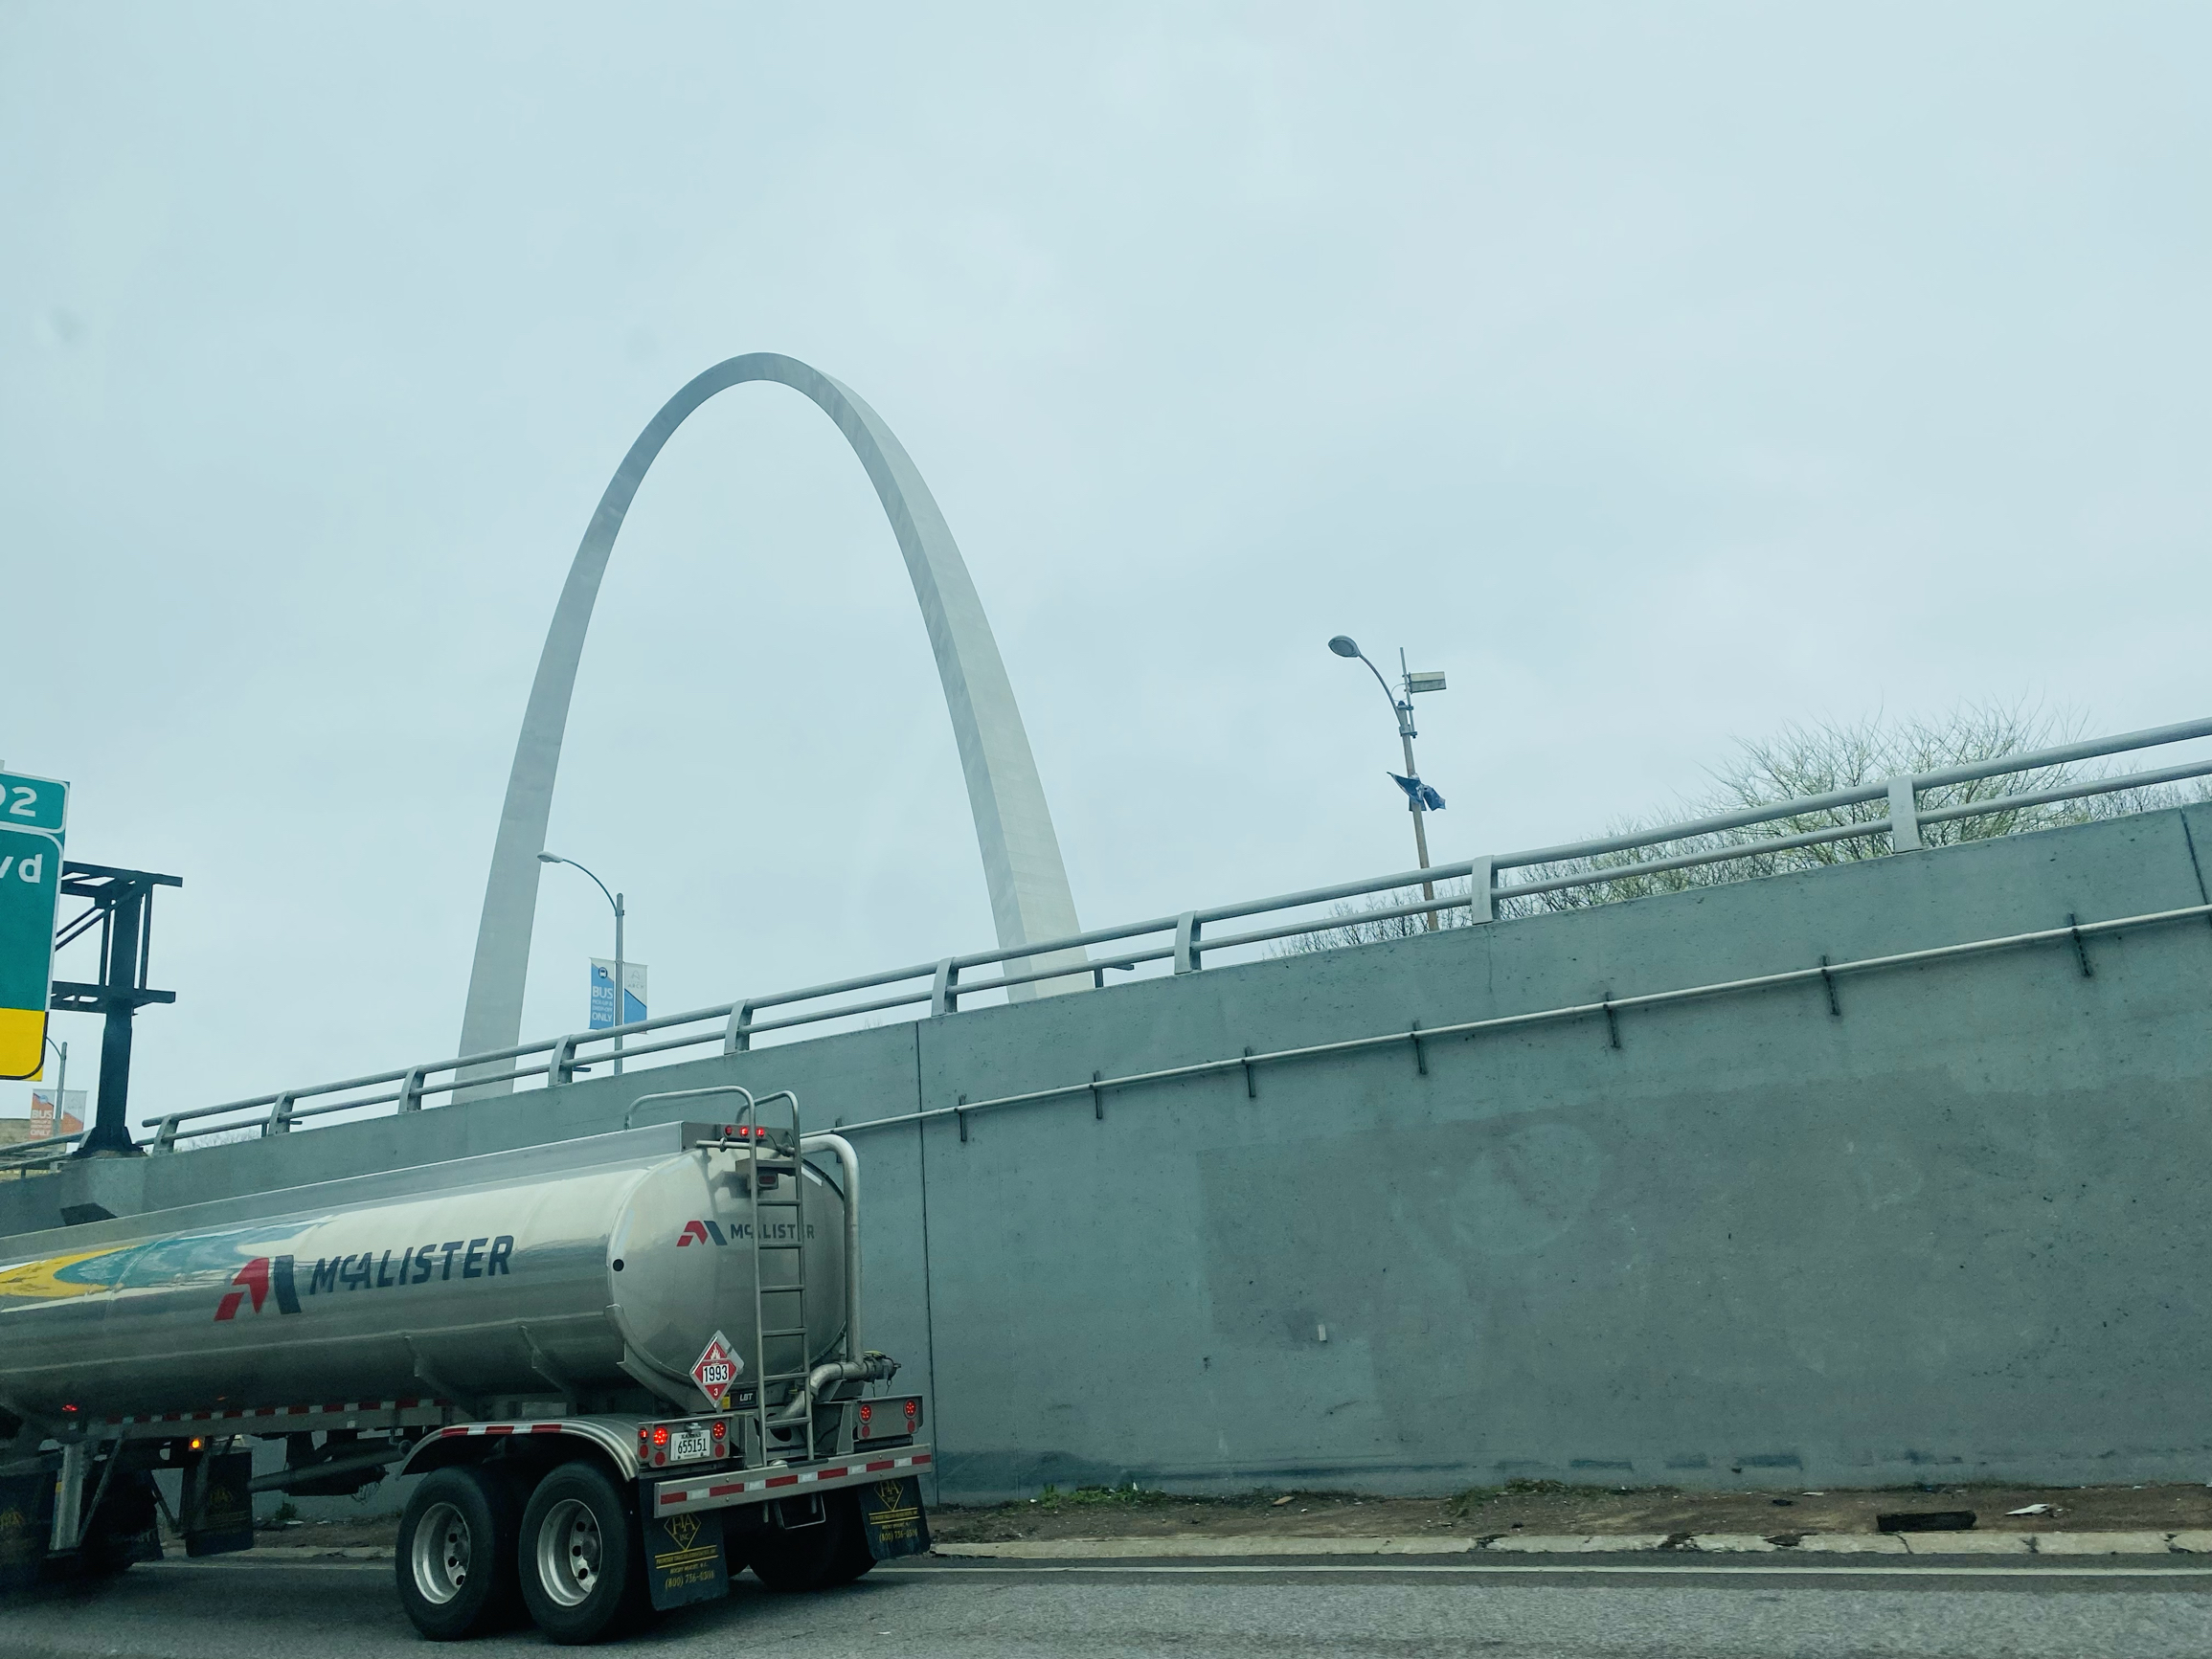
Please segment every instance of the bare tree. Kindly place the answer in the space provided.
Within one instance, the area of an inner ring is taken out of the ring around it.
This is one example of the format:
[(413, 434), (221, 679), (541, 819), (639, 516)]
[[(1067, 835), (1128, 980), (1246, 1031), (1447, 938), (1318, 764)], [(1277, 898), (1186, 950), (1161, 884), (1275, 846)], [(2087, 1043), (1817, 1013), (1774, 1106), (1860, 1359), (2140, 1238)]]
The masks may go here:
[[(1788, 726), (1771, 739), (1740, 741), (1737, 756), (1713, 773), (1710, 787), (1667, 812), (1615, 821), (1607, 836), (1634, 836), (1654, 828), (1969, 765), (2061, 745), (2079, 737), (2085, 723), (2079, 715), (2024, 705), (1968, 704), (1941, 719)], [(1884, 833), (1773, 851), (1757, 850), (1763, 841), (1886, 818), (1886, 798), (1853, 805), (1797, 814), (1766, 823), (1513, 871), (1506, 880), (1521, 884), (1591, 876), (1666, 857), (1741, 848), (1743, 854), (1716, 863), (1657, 872), (1641, 871), (1499, 902), (1501, 917), (1531, 916), (1880, 856), (1891, 850)], [(2212, 798), (2212, 787), (2196, 783), (2130, 790), (1921, 825), (1924, 844), (1943, 845), (2080, 823)], [(2100, 762), (2038, 768), (1924, 790), (1919, 801), (1928, 810), (2059, 788), (2114, 774), (2125, 768)], [(1421, 928), (1419, 917), (1374, 918), (1370, 912), (1416, 902), (1411, 891), (1336, 907), (1339, 925), (1283, 944), (1287, 954), (1409, 935)], [(1465, 925), (1472, 917), (1463, 905), (1438, 913), (1444, 926)]]
[[(1336, 904), (1330, 909), (1337, 922), (1319, 930), (1276, 942), (1268, 949), (1273, 955), (1292, 955), (1410, 937), (1428, 931), (1420, 913), (1394, 916), (1375, 913), (1425, 902), (1417, 886), (1391, 892)], [(1440, 929), (1468, 926), (1474, 919), (1465, 902), (1466, 881), (1434, 883), (1437, 900), (1457, 900), (1435, 912)]]

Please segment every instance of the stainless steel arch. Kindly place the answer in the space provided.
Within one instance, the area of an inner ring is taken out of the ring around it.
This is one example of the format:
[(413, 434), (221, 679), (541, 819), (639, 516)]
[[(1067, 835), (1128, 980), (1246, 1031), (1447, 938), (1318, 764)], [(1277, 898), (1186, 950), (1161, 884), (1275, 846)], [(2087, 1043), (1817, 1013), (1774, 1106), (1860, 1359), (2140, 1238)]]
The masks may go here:
[[(978, 594), (945, 520), (907, 453), (873, 410), (843, 384), (788, 356), (759, 352), (728, 359), (698, 375), (671, 397), (636, 439), (602, 495), (574, 560), (544, 646), (519, 736), (485, 897), (461, 1040), (463, 1054), (485, 1052), (518, 1043), (540, 864), (567, 716), (590, 617), (612, 548), (636, 491), (670, 435), (706, 400), (730, 387), (756, 381), (779, 382), (806, 395), (839, 426), (874, 485), (902, 551), (932, 644), (955, 730), (1001, 948), (1071, 935), (1080, 930), (1054, 830), (1012, 689)], [(1084, 988), (1088, 979), (1072, 978), (1015, 989), (1016, 996)], [(1081, 971), (1081, 951), (1029, 959), (1033, 970), (1061, 964)], [(475, 1086), (471, 1093), (506, 1092), (508, 1084)]]

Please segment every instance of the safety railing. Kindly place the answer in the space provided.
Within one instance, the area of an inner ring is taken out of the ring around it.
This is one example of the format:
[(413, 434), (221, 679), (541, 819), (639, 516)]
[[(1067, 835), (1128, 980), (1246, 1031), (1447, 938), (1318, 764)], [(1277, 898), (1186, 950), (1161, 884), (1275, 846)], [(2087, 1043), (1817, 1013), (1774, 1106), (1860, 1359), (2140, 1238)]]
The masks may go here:
[(86, 1132), (80, 1130), (62, 1135), (0, 1145), (0, 1174), (45, 1168), (63, 1160)]
[[(564, 1085), (609, 1059), (620, 1037), (624, 1064), (688, 1051), (747, 1052), (760, 1037), (901, 1010), (931, 1018), (953, 1015), (966, 998), (1073, 978), (1100, 987), (1108, 973), (1160, 966), (1176, 975), (1200, 972), (1206, 959), (1343, 930), (1344, 902), (1463, 881), (1463, 890), (1359, 909), (1364, 924), (1464, 909), (1473, 924), (1494, 922), (1504, 905), (1580, 887), (1614, 891), (1640, 878), (1840, 842), (1883, 841), (1896, 854), (1921, 850), (1926, 826), (2153, 788), (2212, 774), (2212, 756), (2138, 772), (2069, 779), (2045, 787), (1943, 804), (1922, 803), (1925, 793), (2212, 736), (2212, 718), (2040, 750), (1625, 834), (1388, 875), (1154, 918), (1022, 946), (972, 953), (604, 1028), (149, 1117), (150, 1152), (169, 1153), (194, 1139), (247, 1131), (280, 1135), (314, 1120), (390, 1108), (401, 1113), (421, 1110), (439, 1095), (462, 1105), (489, 1087), (542, 1079), (545, 1087)], [(1746, 829), (1862, 807), (1884, 802), (1882, 816), (1712, 843)], [(1264, 924), (1227, 933), (1209, 930), (1255, 919)], [(1535, 880), (1505, 880), (1517, 869), (1536, 872)], [(1065, 953), (1080, 953), (1084, 966), (1072, 970)]]

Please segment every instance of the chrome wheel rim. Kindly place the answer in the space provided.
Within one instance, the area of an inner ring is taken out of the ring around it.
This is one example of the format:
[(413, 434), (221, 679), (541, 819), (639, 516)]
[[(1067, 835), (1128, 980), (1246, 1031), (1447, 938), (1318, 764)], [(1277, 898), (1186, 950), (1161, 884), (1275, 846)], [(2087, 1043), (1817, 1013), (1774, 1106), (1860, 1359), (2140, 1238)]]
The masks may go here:
[(470, 1569), (471, 1536), (467, 1521), (457, 1507), (448, 1503), (436, 1503), (426, 1511), (416, 1529), (411, 1553), (412, 1577), (416, 1589), (427, 1603), (438, 1606), (450, 1603), (464, 1588)]
[(600, 1571), (602, 1541), (598, 1520), (589, 1506), (576, 1498), (555, 1503), (546, 1515), (538, 1531), (535, 1554), (540, 1584), (547, 1596), (560, 1606), (573, 1607), (583, 1603), (595, 1590)]

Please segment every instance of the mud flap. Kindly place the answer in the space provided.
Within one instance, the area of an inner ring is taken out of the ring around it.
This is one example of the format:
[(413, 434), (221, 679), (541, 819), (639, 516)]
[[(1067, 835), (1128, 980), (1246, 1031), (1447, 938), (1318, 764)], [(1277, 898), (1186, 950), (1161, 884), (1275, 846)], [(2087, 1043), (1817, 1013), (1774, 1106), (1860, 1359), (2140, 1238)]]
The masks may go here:
[(719, 1599), (728, 1593), (728, 1571), (724, 1555), (721, 1512), (693, 1511), (643, 1522), (646, 1574), (651, 1604), (658, 1611), (699, 1602)]
[(208, 1456), (197, 1469), (188, 1470), (187, 1502), (191, 1507), (187, 1518), (187, 1556), (194, 1558), (249, 1550), (253, 1547), (252, 1453), (238, 1452)]
[(931, 1546), (917, 1478), (873, 1482), (856, 1489), (870, 1555), (877, 1560), (928, 1552)]
[(26, 1475), (0, 1477), (0, 1594), (30, 1587), (36, 1582), (47, 1555), (55, 1480), (51, 1469)]

